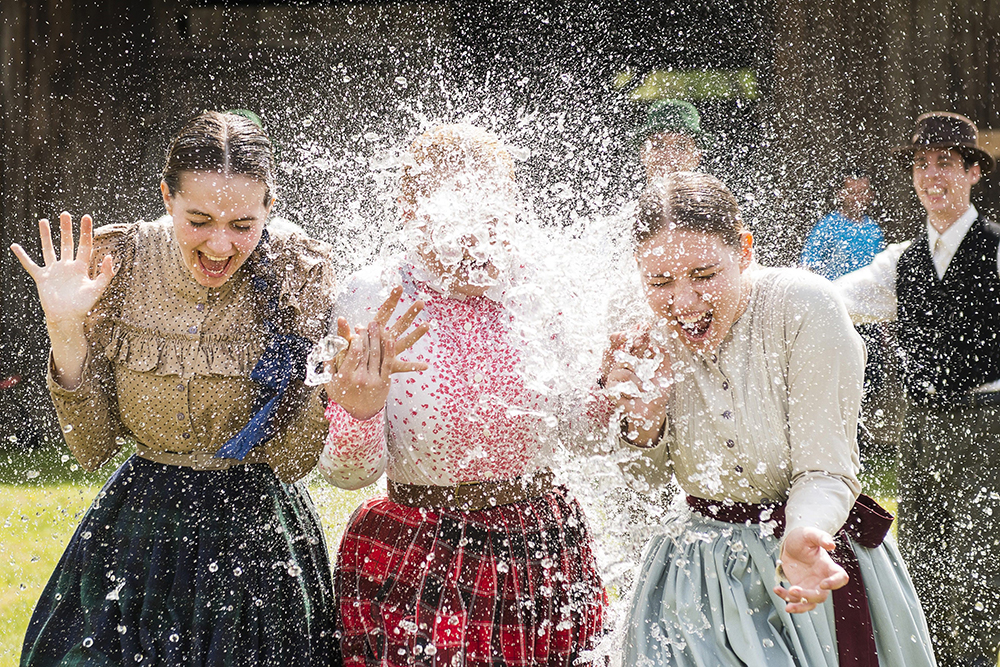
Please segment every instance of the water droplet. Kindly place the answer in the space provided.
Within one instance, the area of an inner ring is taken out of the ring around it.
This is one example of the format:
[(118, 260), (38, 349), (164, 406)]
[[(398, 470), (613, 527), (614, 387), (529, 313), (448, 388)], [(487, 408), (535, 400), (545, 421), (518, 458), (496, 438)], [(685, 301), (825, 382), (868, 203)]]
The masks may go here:
[(68, 456), (70, 455), (64, 454), (60, 457), (60, 461), (64, 463), (69, 461), (70, 457)]
[(436, 647), (432, 644), (425, 647), (424, 652), (427, 655), (432, 656), (436, 654)]
[(218, 562), (213, 562), (208, 565), (208, 570), (213, 573), (218, 571), (219, 567), (217, 563)]
[(293, 564), (289, 566), (287, 571), (290, 576), (296, 577), (300, 576), (302, 570), (298, 565), (293, 563)]
[(141, 662), (143, 658), (142, 654), (138, 654), (137, 652), (134, 657), (135, 662)]
[(169, 641), (173, 643), (175, 643), (179, 642), (180, 638), (178, 634), (176, 633), (172, 633), (169, 637)]
[(394, 79), (394, 82), (398, 85), (402, 87), (406, 87), (407, 85), (407, 81), (405, 77), (399, 76)]
[(34, 479), (40, 476), (40, 471), (36, 470), (30, 470), (26, 472), (26, 478), (29, 479)]
[(66, 424), (62, 429), (64, 433), (71, 433), (74, 427), (70, 424)]
[(85, 648), (90, 648), (94, 645), (94, 641), (92, 637), (86, 637), (82, 642), (82, 646)]
[(766, 648), (770, 648), (774, 646), (774, 642), (769, 638), (764, 638), (762, 641), (762, 645)]
[(976, 611), (982, 612), (985, 608), (983, 602), (979, 601), (978, 600), (974, 606)]
[(116, 626), (116, 629), (118, 633), (124, 635), (127, 631), (127, 627), (124, 625), (120, 624)]
[(234, 576), (238, 577), (242, 575), (243, 571), (240, 567), (236, 567), (233, 571)]
[(82, 534), (82, 538), (85, 539), (89, 539), (92, 537), (92, 533), (89, 531), (84, 531)]

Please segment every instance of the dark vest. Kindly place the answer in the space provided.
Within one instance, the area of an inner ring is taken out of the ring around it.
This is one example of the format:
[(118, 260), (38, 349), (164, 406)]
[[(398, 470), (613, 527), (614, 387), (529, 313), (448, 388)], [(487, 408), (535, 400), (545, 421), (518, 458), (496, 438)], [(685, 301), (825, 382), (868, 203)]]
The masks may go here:
[(942, 403), (979, 385), (1000, 379), (1000, 280), (998, 276), (997, 255), (1000, 242), (1000, 226), (980, 218), (973, 223), (942, 278), (938, 278), (931, 256), (926, 233), (914, 241), (900, 257), (896, 277), (898, 336), (902, 355), (904, 384), (911, 399), (926, 403)]

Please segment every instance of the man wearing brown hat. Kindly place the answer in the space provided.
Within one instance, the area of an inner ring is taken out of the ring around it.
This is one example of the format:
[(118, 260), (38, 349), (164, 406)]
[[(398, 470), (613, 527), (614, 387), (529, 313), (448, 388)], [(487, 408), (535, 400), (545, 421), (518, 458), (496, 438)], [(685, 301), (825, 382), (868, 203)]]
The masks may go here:
[(932, 112), (919, 116), (910, 143), (894, 150), (912, 176), (913, 187), (927, 215), (925, 231), (914, 241), (888, 247), (868, 266), (836, 280), (856, 324), (896, 319), (908, 406), (900, 448), (899, 487), (899, 545), (922, 601), (940, 665), (996, 665), (1000, 634), (1000, 226), (981, 217), (971, 202), (971, 188), (994, 167), (994, 159), (979, 146), (977, 128), (968, 118), (954, 113)]

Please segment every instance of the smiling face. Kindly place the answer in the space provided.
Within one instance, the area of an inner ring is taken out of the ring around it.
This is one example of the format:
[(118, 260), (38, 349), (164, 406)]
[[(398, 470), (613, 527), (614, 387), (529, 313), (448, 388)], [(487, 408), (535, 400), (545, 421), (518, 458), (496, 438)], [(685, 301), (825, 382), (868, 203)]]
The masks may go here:
[(922, 205), (927, 212), (929, 222), (939, 233), (943, 232), (961, 217), (971, 206), (971, 188), (979, 181), (981, 173), (979, 165), (974, 163), (967, 171), (961, 152), (953, 149), (928, 149), (919, 149), (914, 155), (912, 171), (914, 189)]
[(239, 174), (226, 174), (213, 171), (182, 172), (176, 192), (171, 193), (165, 182), (160, 184), (167, 212), (173, 219), (174, 232), (185, 264), (195, 281), (205, 287), (218, 288), (228, 281), (243, 264), (259, 243), (273, 199), (265, 203), (267, 186), (255, 178)]
[(740, 247), (729, 246), (717, 235), (676, 228), (663, 230), (638, 245), (635, 254), (647, 301), (656, 315), (666, 320), (668, 325), (690, 349), (707, 353), (716, 351), (746, 307), (749, 297), (749, 286), (743, 274), (753, 261), (752, 235), (745, 231), (740, 234)]

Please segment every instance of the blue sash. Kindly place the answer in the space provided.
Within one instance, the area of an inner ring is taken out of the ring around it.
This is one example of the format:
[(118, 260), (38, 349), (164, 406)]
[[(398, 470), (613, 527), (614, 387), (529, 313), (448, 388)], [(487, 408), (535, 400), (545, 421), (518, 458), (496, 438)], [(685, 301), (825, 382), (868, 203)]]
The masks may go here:
[[(271, 289), (266, 278), (259, 275), (253, 277), (254, 289), (267, 295), (268, 309), (264, 324), (267, 331), (267, 343), (264, 351), (251, 373), (250, 379), (260, 385), (260, 391), (254, 406), (254, 414), (246, 425), (216, 452), (215, 458), (229, 458), (243, 460), (251, 449), (268, 441), (276, 435), (278, 428), (278, 408), (291, 380), (304, 381), (306, 376), (306, 359), (314, 344), (311, 340), (293, 334), (283, 333), (273, 320), (278, 314), (278, 298), (276, 289)], [(269, 236), (265, 228), (258, 247), (260, 251), (260, 264), (266, 269), (271, 260), (267, 255)]]

